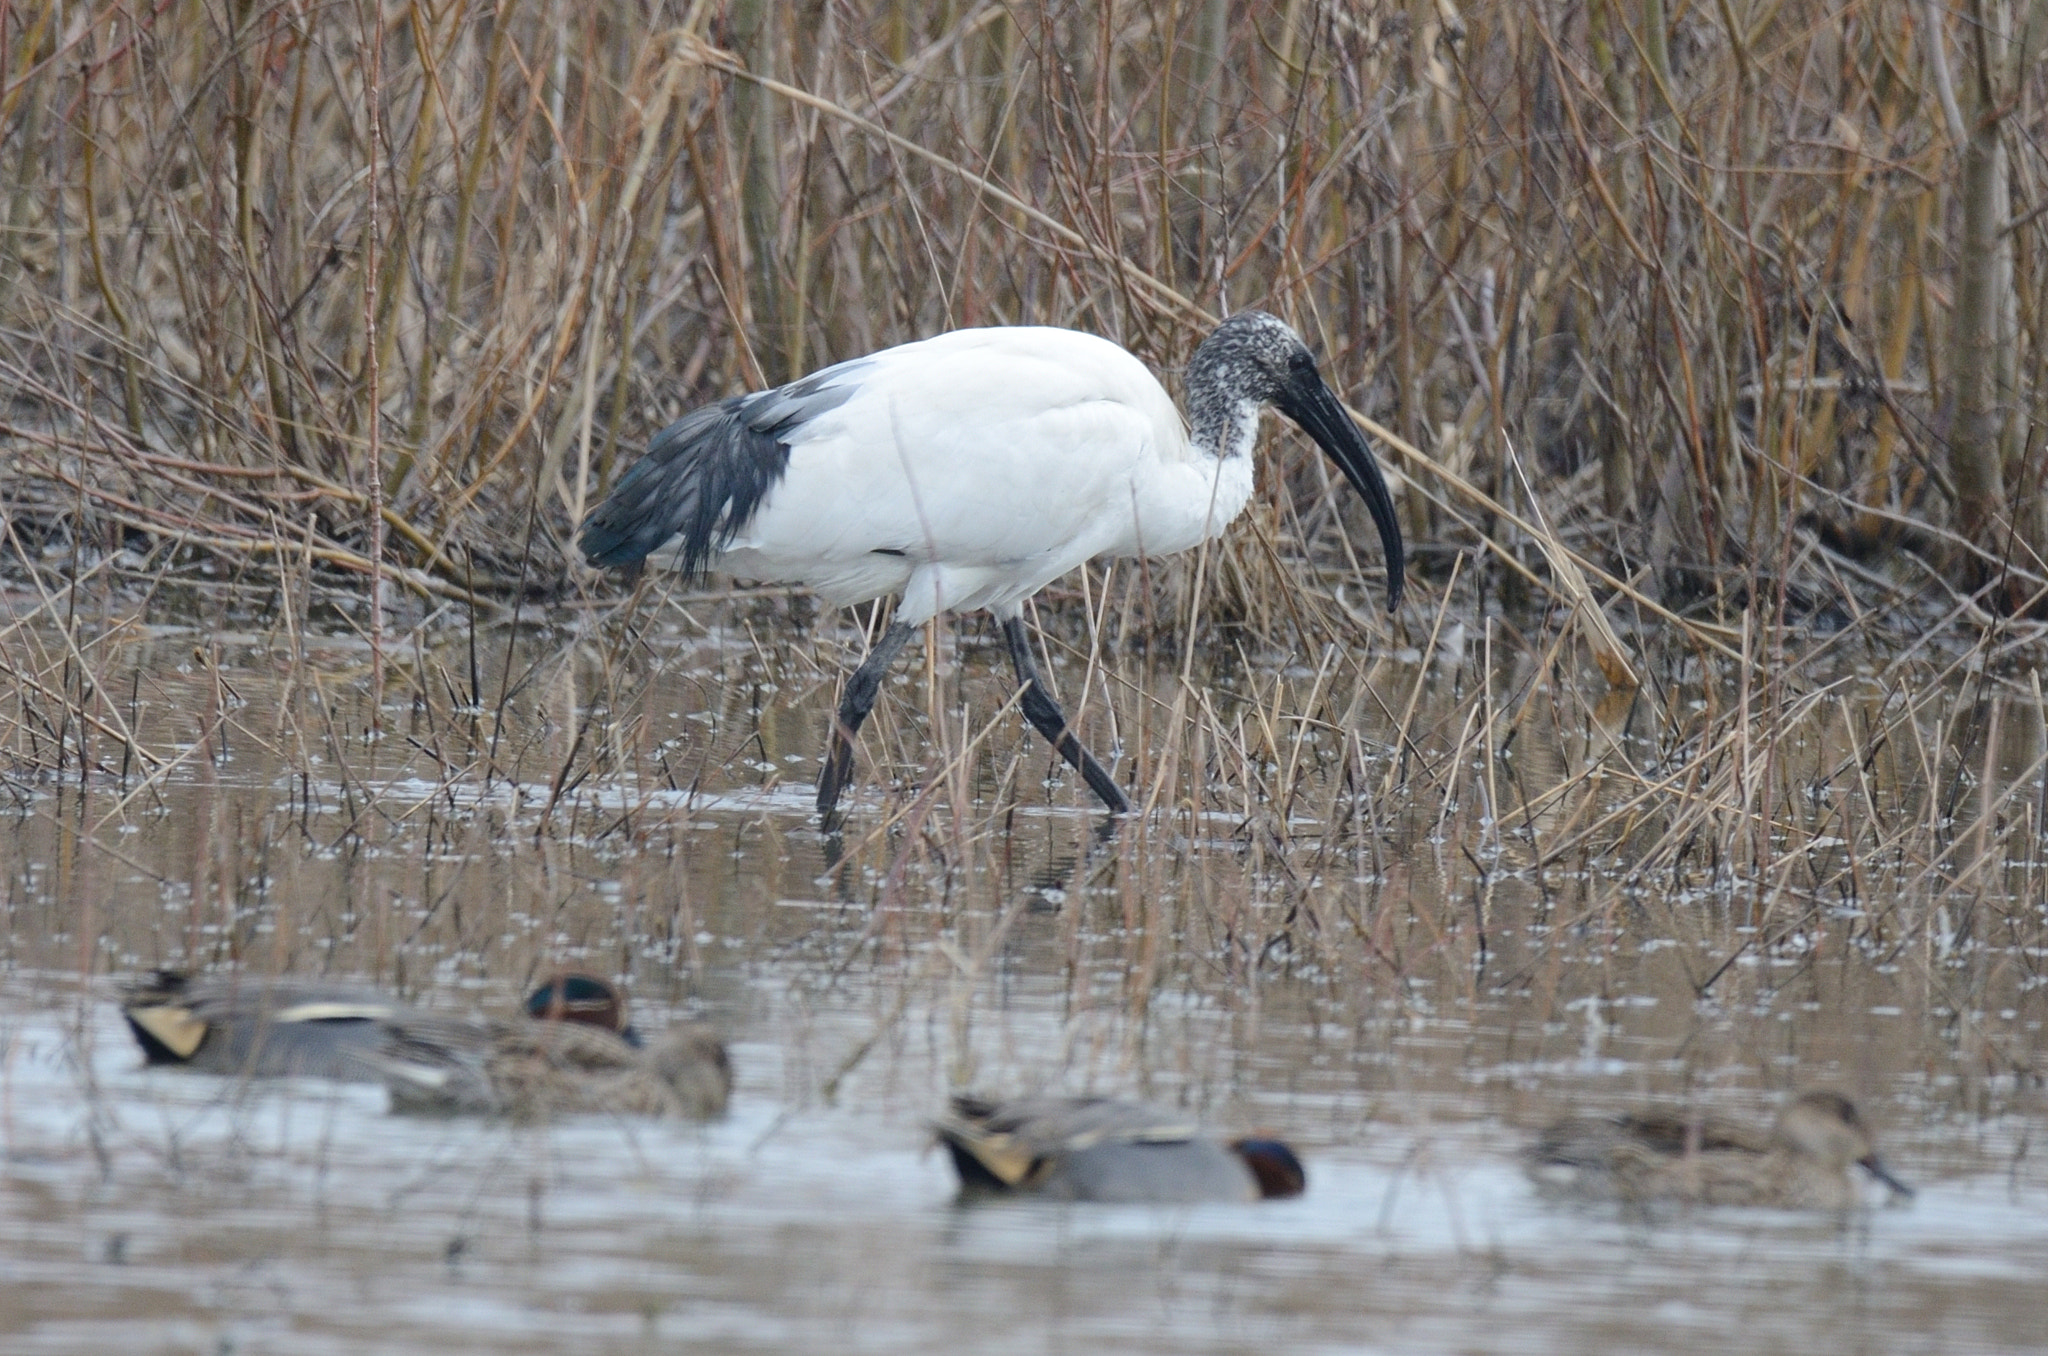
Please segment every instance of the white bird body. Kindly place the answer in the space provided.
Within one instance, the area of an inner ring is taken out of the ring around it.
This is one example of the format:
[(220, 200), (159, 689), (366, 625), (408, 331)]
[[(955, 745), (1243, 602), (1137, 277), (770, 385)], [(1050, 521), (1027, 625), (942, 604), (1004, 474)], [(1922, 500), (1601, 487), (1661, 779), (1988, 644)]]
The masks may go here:
[(1254, 469), (1248, 456), (1210, 456), (1192, 449), (1179, 411), (1146, 365), (1120, 347), (1094, 335), (1047, 327), (961, 329), (816, 373), (820, 391), (843, 381), (853, 387), (844, 402), (807, 420), (788, 437), (788, 468), (710, 566), (738, 578), (803, 585), (834, 607), (900, 593), (897, 619), (916, 626), (942, 612), (987, 608), (1007, 617), (1029, 596), (1092, 558), (1175, 554), (1218, 536), (1251, 496)]
[(900, 594), (893, 622), (846, 685), (819, 787), (819, 811), (828, 819), (852, 768), (852, 739), (876, 700), (883, 673), (916, 628), (942, 612), (988, 608), (1002, 621), (1027, 716), (1113, 812), (1129, 809), (1129, 800), (1078, 741), (1039, 678), (1021, 619), (1021, 601), (1091, 559), (1179, 553), (1219, 536), (1250, 499), (1259, 412), (1272, 404), (1311, 434), (1365, 499), (1386, 549), (1390, 608), (1401, 598), (1404, 552), (1392, 500), (1368, 446), (1293, 330), (1266, 313), (1242, 312), (1225, 321), (1194, 351), (1186, 375), (1189, 423), (1145, 364), (1113, 342), (1075, 331), (1032, 326), (955, 331), (832, 366), (792, 383), (699, 408), (661, 431), (582, 526), (579, 541), (592, 564), (636, 567), (644, 560), (805, 587), (835, 607)]

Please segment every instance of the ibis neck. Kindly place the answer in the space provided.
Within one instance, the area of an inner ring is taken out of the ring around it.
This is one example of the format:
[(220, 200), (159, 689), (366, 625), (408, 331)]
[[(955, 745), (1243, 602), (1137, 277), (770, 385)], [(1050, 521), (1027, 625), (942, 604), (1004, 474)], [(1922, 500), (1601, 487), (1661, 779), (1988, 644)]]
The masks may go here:
[(1260, 411), (1259, 403), (1246, 398), (1232, 398), (1214, 388), (1190, 390), (1188, 395), (1192, 445), (1203, 453), (1221, 459), (1249, 456), (1255, 444)]

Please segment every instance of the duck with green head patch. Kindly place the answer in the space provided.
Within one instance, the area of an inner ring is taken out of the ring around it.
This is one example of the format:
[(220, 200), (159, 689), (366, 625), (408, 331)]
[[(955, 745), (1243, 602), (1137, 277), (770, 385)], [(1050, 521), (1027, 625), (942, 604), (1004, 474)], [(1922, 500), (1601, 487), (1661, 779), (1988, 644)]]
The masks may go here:
[(673, 1025), (646, 1039), (624, 1022), (623, 1004), (615, 989), (589, 976), (574, 976), (536, 991), (527, 1007), (534, 1017), (574, 1016), (577, 1020), (493, 1024), (479, 1039), (446, 1040), (440, 1031), (393, 1024), (373, 1058), (398, 1113), (433, 1115), (492, 1115), (532, 1123), (580, 1113), (705, 1120), (723, 1113), (731, 1090), (731, 1065), (723, 1042), (709, 1026), (691, 1021)]
[(1263, 1136), (1225, 1140), (1204, 1132), (1193, 1120), (1168, 1108), (1107, 1098), (1036, 1097), (998, 1103), (960, 1095), (933, 1129), (951, 1156), (965, 1192), (972, 1194), (1028, 1194), (1073, 1201), (1174, 1204), (1242, 1201), (1299, 1196), (1306, 1188), (1305, 1170), (1291, 1147)]
[[(233, 972), (203, 976), (159, 969), (124, 983), (119, 996), (123, 1015), (149, 1063), (229, 1076), (261, 1078), (299, 1076), (369, 1082), (383, 1081), (383, 1067), (374, 1057), (396, 1030), (412, 1039), (447, 1046), (479, 1045), (493, 1028), (474, 1016), (423, 1009), (358, 983)], [(564, 972), (547, 978), (526, 1001), (530, 1016), (631, 1036), (620, 995), (606, 980), (579, 972)]]

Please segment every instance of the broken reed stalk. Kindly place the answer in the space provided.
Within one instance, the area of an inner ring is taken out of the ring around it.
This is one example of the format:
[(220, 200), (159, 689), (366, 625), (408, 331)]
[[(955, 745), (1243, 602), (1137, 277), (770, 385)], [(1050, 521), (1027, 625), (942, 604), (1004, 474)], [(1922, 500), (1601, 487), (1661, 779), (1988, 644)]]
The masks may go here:
[[(1978, 633), (2002, 739), (2039, 726), (2037, 700), (2001, 675), (2041, 644), (1963, 596), (1919, 622), (1937, 577), (1901, 541), (1948, 561), (1985, 548), (1951, 528), (1942, 420), (1959, 323), (1939, 260), (1962, 220), (1955, 131), (1901, 143), (1896, 129), (1941, 73), (1898, 44), (1952, 39), (1930, 7), (1865, 1), (1779, 8), (1766, 32), (1687, 14), (1685, 62), (1648, 16), (1603, 4), (1555, 29), (1522, 7), (1484, 3), (1401, 30), (1325, 7), (1253, 5), (1187, 47), (1131, 5), (936, 15), (885, 6), (893, 65), (840, 8), (745, 67), (692, 31), (657, 35), (651, 10), (567, 23), (559, 7), (417, 16), (409, 43), (361, 14), (318, 11), (296, 29), (252, 13), (232, 35), (169, 22), (129, 44), (107, 8), (11, 49), (0, 90), (11, 180), (0, 269), (13, 321), (0, 336), (12, 565), (40, 588), (1, 637), (0, 737), (10, 778), (44, 778), (87, 732), (139, 769), (85, 821), (110, 834), (194, 765), (155, 695), (124, 709), (124, 641), (63, 617), (84, 589), (160, 611), (201, 559), (279, 588), (289, 696), (263, 721), (225, 703), (221, 731), (281, 747), (309, 787), (316, 754), (343, 823), (437, 821), (481, 844), (555, 796), (540, 852), (601, 817), (616, 836), (677, 832), (656, 813), (602, 809), (601, 787), (643, 808), (671, 789), (751, 785), (737, 761), (752, 710), (678, 677), (714, 726), (679, 728), (657, 696), (667, 642), (618, 627), (592, 673), (575, 646), (523, 636), (452, 686), (420, 627), (441, 603), (562, 591), (574, 518), (648, 432), (684, 408), (762, 382), (763, 368), (843, 357), (957, 324), (1043, 320), (1113, 334), (1169, 373), (1223, 308), (1265, 304), (1295, 319), (1395, 458), (1425, 605), (1395, 632), (1421, 653), (1389, 663), (1340, 490), (1292, 437), (1274, 443), (1257, 514), (1202, 561), (1142, 561), (1048, 593), (1039, 612), (1054, 682), (1127, 750), (1128, 784), (1153, 814), (1102, 865), (1142, 1000), (1161, 974), (1161, 937), (1254, 939), (1254, 961), (1408, 979), (1471, 954), (1475, 888), (1494, 912), (1532, 881), (1599, 870), (1559, 913), (1622, 919), (1604, 880), (1654, 881), (1676, 927), (1742, 893), (1775, 936), (1845, 889), (1883, 911), (1825, 925), (1883, 946), (1922, 937), (1947, 884), (2016, 870), (2039, 759), (1974, 749), (1967, 768), (2000, 783), (1960, 802), (1889, 795), (1882, 783), (1959, 783), (1956, 634)], [(1001, 851), (996, 802), (1073, 804), (1071, 777), (1045, 796), (1004, 694), (945, 672), (923, 702), (885, 701), (862, 759), (889, 806), (846, 854), (913, 914)], [(305, 651), (380, 575), (415, 595), (370, 625), (373, 672), (414, 703), (419, 748), (363, 758), (344, 664)], [(829, 627), (823, 642), (759, 644), (746, 662), (809, 695), (841, 671)], [(1623, 740), (1565, 629), (1651, 686)], [(695, 596), (692, 616), (795, 621), (777, 596)], [(1489, 607), (1512, 577), (1577, 620)], [(754, 169), (763, 144), (797, 190), (767, 203)], [(1802, 734), (1843, 745), (1810, 775), (1787, 761)], [(1557, 775), (1524, 781), (1523, 749), (1556, 744)], [(386, 803), (395, 760), (433, 791)], [(2043, 572), (2019, 551), (1997, 565), (2033, 591)], [(2039, 217), (2006, 223), (2015, 253), (2040, 243)], [(1840, 676), (1860, 647), (1886, 658), (1867, 681)], [(1183, 60), (1215, 99), (1157, 79)], [(779, 307), (774, 336), (749, 332), (757, 299)], [(1851, 620), (1829, 636), (1785, 627), (1838, 612)], [(1462, 861), (1487, 818), (1485, 871)], [(2024, 365), (2048, 348), (2014, 330)]]
[[(744, 24), (745, 60), (634, 12), (573, 24), (549, 5), (483, 21), (471, 5), (407, 22), (386, 63), (385, 22), (325, 11), (293, 29), (238, 10), (231, 33), (165, 23), (138, 44), (102, 9), (64, 36), (32, 25), (11, 53), (0, 105), (19, 141), (3, 271), (24, 319), (0, 344), (24, 391), (10, 447), (26, 477), (10, 511), (42, 533), (128, 534), (180, 556), (237, 551), (241, 529), (312, 523), (325, 551), (490, 592), (566, 583), (561, 549), (581, 508), (646, 432), (682, 407), (762, 380), (749, 313), (772, 304), (778, 366), (847, 355), (954, 324), (1033, 319), (1105, 330), (1169, 368), (1225, 306), (1275, 306), (1319, 340), (1402, 464), (1411, 537), (1482, 545), (1501, 569), (1572, 606), (1600, 655), (1616, 654), (1571, 574), (1698, 638), (1724, 638), (1687, 608), (1747, 606), (1753, 582), (1805, 610), (1843, 593), (1811, 539), (1880, 559), (1913, 532), (2028, 573), (2020, 601), (2042, 587), (2032, 552), (1952, 533), (1928, 491), (1942, 373), (1911, 370), (1954, 327), (1917, 281), (1961, 210), (1950, 170), (1959, 124), (1867, 171), (1901, 109), (1933, 103), (1956, 37), (1929, 6), (1867, 0), (1825, 11), (1800, 3), (1753, 30), (1726, 16), (1596, 9), (1557, 26), (1500, 3), (1394, 30), (1366, 16), (1268, 4), (1168, 31), (1121, 2), (1083, 20), (1062, 11), (824, 14), (817, 32)], [(251, 483), (238, 505), (185, 485), (136, 494), (118, 448), (322, 479), (384, 502), (346, 526), (278, 481)], [(1289, 564), (1347, 559), (1336, 512), (1310, 513), (1293, 450), (1272, 554)], [(1501, 504), (1509, 446), (1520, 447), (1542, 530)], [(1291, 613), (1272, 621), (1355, 643), (1355, 621)], [(1243, 592), (1264, 608), (1285, 595), (1283, 571), (1259, 566)], [(515, 526), (537, 516), (549, 540), (534, 577)], [(50, 233), (40, 204), (62, 200), (84, 234)], [(232, 185), (222, 200), (174, 193), (173, 181)], [(2032, 370), (2001, 371), (2000, 390), (2031, 390)], [(45, 280), (90, 279), (74, 306)], [(1543, 559), (1522, 561), (1509, 534), (1527, 532)], [(1996, 75), (2036, 78), (2019, 52)], [(2029, 218), (2001, 250), (2045, 229)]]

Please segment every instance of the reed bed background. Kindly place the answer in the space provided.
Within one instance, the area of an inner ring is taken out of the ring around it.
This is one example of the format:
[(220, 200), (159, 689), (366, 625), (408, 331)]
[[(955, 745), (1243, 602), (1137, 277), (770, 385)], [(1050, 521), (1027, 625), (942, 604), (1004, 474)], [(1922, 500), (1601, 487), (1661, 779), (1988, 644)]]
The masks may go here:
[[(0, 25), (7, 189), (0, 249), (7, 511), (18, 559), (62, 549), (275, 573), (291, 558), (433, 594), (557, 593), (588, 582), (567, 559), (572, 525), (655, 428), (695, 403), (950, 326), (1035, 321), (1103, 331), (1169, 371), (1223, 309), (1269, 306), (1308, 333), (1406, 480), (1401, 509), (1430, 575), (1467, 552), (1484, 595), (1562, 594), (1558, 559), (1589, 567), (1602, 595), (1671, 610), (1839, 607), (1869, 569), (1913, 594), (1948, 581), (1990, 615), (2038, 610), (2042, 585), (2041, 402), (2041, 6), (2012, 3), (1433, 4), (777, 5), (166, 4), (11, 5)], [(1274, 560), (1351, 570), (1327, 476), (1293, 442), (1210, 607), (1278, 626)]]
[[(1911, 966), (1931, 1012), (2037, 1011), (2048, 732), (2038, 680), (2043, 529), (2041, 4), (1821, 3), (884, 5), (164, 4), (0, 11), (6, 222), (0, 234), (0, 445), (13, 617), (0, 633), (8, 790), (54, 830), (60, 867), (197, 784), (207, 796), (173, 873), (185, 912), (82, 943), (81, 968), (295, 954), (277, 862), (404, 839), (536, 864), (542, 894), (564, 902), (629, 846), (655, 864), (682, 851), (671, 799), (774, 780), (816, 744), (852, 636), (781, 593), (696, 593), (681, 612), (604, 580), (570, 558), (573, 527), (654, 429), (694, 404), (951, 326), (1036, 321), (1108, 333), (1169, 373), (1221, 311), (1260, 304), (1296, 322), (1380, 438), (1421, 577), (1391, 624), (1348, 495), (1298, 439), (1277, 437), (1254, 510), (1207, 555), (1083, 572), (1039, 606), (1061, 696), (1153, 813), (1109, 840), (1049, 827), (1027, 884), (1122, 911), (1132, 1012), (1168, 968), (1238, 984), (1281, 973), (1349, 994), (1541, 989), (1548, 1018), (1603, 977), (1564, 961), (1653, 928), (1718, 946), (1722, 961), (1684, 974), (1702, 997), (1754, 982), (1745, 955)], [(855, 928), (854, 949), (935, 944), (935, 982), (982, 975), (1017, 916), (1017, 804), (1072, 801), (980, 670), (979, 622), (943, 626), (866, 738), (863, 777), (892, 789), (871, 823), (830, 850), (843, 897), (886, 906)], [(418, 878), (349, 877), (319, 963), (402, 980), (412, 955), (486, 960), (493, 923), (451, 920), (429, 864)], [(550, 934), (639, 964), (651, 934), (687, 958), (701, 901), (682, 887)], [(1941, 1034), (1976, 1079), (2029, 1073), (2038, 1042), (1961, 1020)], [(299, 788), (251, 822), (206, 791), (239, 749)], [(15, 935), (94, 936), (90, 927), (17, 915)], [(168, 643), (140, 623), (198, 624)]]

